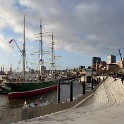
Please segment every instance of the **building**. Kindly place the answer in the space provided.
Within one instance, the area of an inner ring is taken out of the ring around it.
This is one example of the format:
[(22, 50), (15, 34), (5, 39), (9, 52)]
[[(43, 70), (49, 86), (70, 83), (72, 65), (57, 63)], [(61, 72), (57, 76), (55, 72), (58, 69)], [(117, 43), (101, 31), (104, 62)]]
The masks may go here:
[(111, 55), (107, 57), (108, 59), (108, 64), (115, 63), (116, 63), (116, 56), (112, 55)]
[(85, 66), (79, 66), (79, 70), (85, 69)]
[(107, 70), (110, 72), (116, 72), (116, 70), (120, 69), (120, 66), (119, 65), (115, 63), (110, 63), (112, 64), (107, 64)]
[(105, 61), (101, 61), (100, 64), (96, 63), (96, 70), (97, 72), (102, 69), (102, 70), (106, 68), (107, 63)]
[(99, 64), (100, 64), (101, 60), (101, 57), (93, 57), (92, 62), (93, 69), (94, 68), (96, 68), (96, 63)]

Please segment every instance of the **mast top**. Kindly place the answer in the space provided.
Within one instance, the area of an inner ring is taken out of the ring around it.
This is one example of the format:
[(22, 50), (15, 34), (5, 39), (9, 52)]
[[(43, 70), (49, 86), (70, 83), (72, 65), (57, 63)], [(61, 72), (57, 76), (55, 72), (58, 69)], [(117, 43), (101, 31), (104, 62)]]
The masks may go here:
[(43, 59), (43, 48), (42, 41), (43, 43), (42, 38), (42, 19), (41, 17), (40, 24), (40, 76), (42, 80), (42, 71)]
[(24, 33), (23, 31), (24, 35), (24, 40), (22, 53), (23, 59), (23, 75), (25, 81), (25, 59), (26, 55), (25, 46), (26, 41), (25, 38), (25, 13), (24, 15)]

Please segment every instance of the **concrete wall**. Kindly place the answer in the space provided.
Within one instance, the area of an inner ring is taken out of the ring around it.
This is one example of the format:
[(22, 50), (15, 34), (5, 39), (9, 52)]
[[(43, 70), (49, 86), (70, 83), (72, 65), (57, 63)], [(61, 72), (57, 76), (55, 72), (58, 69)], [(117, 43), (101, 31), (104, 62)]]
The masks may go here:
[[(85, 102), (85, 100), (93, 95), (94, 95), (95, 90), (99, 87), (102, 82), (98, 84), (92, 91), (88, 92), (84, 95), (83, 95), (71, 102), (63, 103), (55, 104), (51, 104), (44, 106), (40, 106), (32, 108), (24, 108), (12, 109), (4, 110), (6, 109), (1, 109), (0, 112), (0, 124), (9, 124), (13, 122), (15, 122), (13, 123), (23, 120), (27, 121), (25, 120), (41, 116), (48, 114), (54, 113), (60, 111), (74, 107), (78, 107), (79, 104), (82, 103), (83, 99)], [(104, 78), (103, 82), (105, 80)]]

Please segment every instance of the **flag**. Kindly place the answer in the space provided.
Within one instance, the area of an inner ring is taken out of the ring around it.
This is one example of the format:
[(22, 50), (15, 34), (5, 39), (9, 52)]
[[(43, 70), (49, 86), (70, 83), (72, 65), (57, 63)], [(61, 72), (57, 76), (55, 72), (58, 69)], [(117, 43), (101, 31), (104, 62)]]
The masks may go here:
[(9, 44), (14, 41), (13, 40), (13, 39), (9, 41)]

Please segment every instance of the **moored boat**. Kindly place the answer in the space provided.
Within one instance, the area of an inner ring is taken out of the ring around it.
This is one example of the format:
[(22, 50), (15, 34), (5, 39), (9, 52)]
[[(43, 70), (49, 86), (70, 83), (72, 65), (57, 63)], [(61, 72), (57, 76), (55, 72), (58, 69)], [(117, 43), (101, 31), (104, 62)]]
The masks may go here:
[(9, 99), (12, 98), (22, 97), (35, 95), (38, 94), (45, 92), (46, 92), (56, 89), (57, 87), (58, 80), (54, 80), (55, 81), (38, 82), (40, 83), (32, 82), (6, 82), (5, 84), (7, 88), (8, 86), (9, 91), (8, 89), (8, 97)]
[[(23, 50), (20, 49), (18, 45), (19, 50), (21, 53), (23, 57), (23, 73), (22, 75), (18, 75), (16, 79), (16, 77), (11, 79), (10, 78), (10, 77), (4, 82), (3, 83), (6, 87), (8, 89), (7, 91), (9, 100), (11, 98), (13, 98), (22, 97), (35, 95), (38, 94), (49, 91), (56, 89), (57, 87), (58, 80), (55, 80), (54, 76), (51, 78), (52, 79), (47, 81), (47, 80), (43, 78), (42, 71), (42, 65), (43, 61), (42, 57), (43, 53), (41, 52), (43, 52), (42, 47), (42, 36), (41, 36), (40, 45), (41, 43), (40, 54), (40, 62), (39, 60), (40, 68), (40, 74), (38, 74), (38, 78), (35, 74), (36, 81), (34, 78), (32, 78), (33, 80), (26, 79), (25, 62), (26, 53), (25, 48), (25, 16), (24, 19), (24, 37)], [(42, 31), (42, 26), (40, 23), (40, 33), (41, 35), (43, 34)], [(17, 45), (17, 44), (13, 38), (11, 41), (14, 40), (14, 41), (16, 44)], [(52, 41), (53, 39), (53, 33), (52, 35)], [(53, 45), (52, 47), (52, 52), (53, 50)], [(29, 77), (33, 77), (32, 75)], [(52, 63), (53, 65), (53, 60)], [(52, 57), (53, 59), (53, 56)]]

